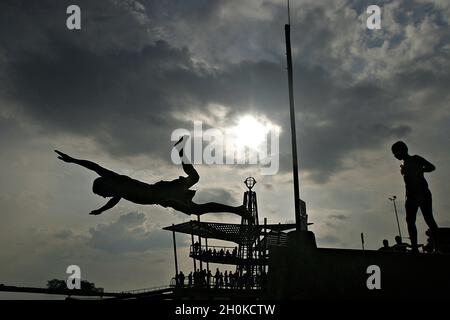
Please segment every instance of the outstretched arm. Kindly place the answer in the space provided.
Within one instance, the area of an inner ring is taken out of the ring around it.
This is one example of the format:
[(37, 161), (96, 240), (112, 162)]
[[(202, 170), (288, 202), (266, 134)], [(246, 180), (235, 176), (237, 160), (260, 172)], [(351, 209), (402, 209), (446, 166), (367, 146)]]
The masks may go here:
[(70, 163), (74, 163), (96, 172), (99, 176), (106, 177), (116, 175), (116, 173), (107, 169), (106, 169), (95, 163), (87, 160), (82, 160), (74, 158), (57, 150), (54, 151), (59, 155), (58, 158), (59, 159), (65, 162)]
[(121, 197), (113, 197), (102, 207), (98, 209), (94, 210), (89, 213), (92, 215), (98, 215), (109, 209), (113, 208), (121, 199)]
[(431, 172), (435, 170), (436, 169), (434, 165), (428, 161), (423, 158), (421, 158), (422, 160), (423, 171), (426, 172)]

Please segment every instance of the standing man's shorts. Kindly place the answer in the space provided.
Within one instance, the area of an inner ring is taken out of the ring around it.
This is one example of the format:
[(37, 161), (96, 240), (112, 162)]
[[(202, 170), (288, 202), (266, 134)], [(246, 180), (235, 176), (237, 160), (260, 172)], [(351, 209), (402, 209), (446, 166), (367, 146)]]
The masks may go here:
[(420, 208), (423, 215), (425, 219), (432, 217), (432, 194), (428, 188), (424, 190), (419, 192), (408, 192), (405, 203), (406, 215), (406, 219), (409, 221), (415, 221), (418, 209)]

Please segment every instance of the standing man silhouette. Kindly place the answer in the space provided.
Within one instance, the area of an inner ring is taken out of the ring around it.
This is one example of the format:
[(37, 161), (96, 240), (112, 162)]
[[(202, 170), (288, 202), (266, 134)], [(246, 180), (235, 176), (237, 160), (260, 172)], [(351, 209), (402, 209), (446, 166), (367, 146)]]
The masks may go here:
[(398, 141), (392, 145), (392, 152), (397, 159), (402, 161), (401, 167), (400, 171), (404, 179), (406, 191), (406, 199), (405, 203), (406, 215), (406, 219), (413, 252), (418, 252), (416, 220), (417, 211), (420, 208), (425, 221), (429, 228), (434, 239), (435, 239), (438, 227), (434, 219), (432, 211), (432, 195), (428, 187), (428, 185), (423, 173), (435, 171), (435, 166), (423, 158), (417, 155), (412, 156), (408, 154), (408, 146), (402, 141)]

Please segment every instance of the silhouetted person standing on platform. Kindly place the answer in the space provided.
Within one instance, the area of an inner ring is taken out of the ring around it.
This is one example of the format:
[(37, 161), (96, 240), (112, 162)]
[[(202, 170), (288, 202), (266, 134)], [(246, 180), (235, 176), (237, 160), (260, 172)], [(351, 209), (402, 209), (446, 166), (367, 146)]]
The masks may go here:
[(211, 280), (213, 277), (211, 271), (212, 270), (208, 270), (207, 275), (207, 287), (209, 288), (211, 285)]
[(416, 220), (417, 211), (420, 208), (426, 223), (431, 231), (433, 237), (435, 240), (438, 227), (433, 217), (432, 208), (432, 195), (428, 187), (428, 184), (424, 177), (424, 173), (435, 171), (435, 166), (423, 158), (417, 155), (412, 156), (408, 154), (408, 147), (404, 142), (398, 141), (392, 145), (392, 151), (396, 159), (404, 161), (403, 162), (400, 167), (404, 179), (406, 190), (406, 199), (405, 204), (407, 225), (413, 253), (414, 252), (418, 252)]
[(184, 284), (185, 276), (182, 271), (180, 271), (178, 276), (179, 284), (180, 287), (184, 287)]
[(395, 243), (393, 247), (392, 248), (394, 252), (399, 252), (404, 253), (408, 251), (408, 249), (409, 245), (403, 242), (400, 236), (396, 236), (395, 239)]
[(214, 274), (215, 286), (213, 286), (217, 289), (219, 284), (219, 280), (220, 274), (218, 267), (216, 270), (215, 276)]
[(198, 241), (197, 240), (194, 244), (194, 253), (198, 255), (200, 251), (200, 245)]
[(179, 278), (179, 274), (175, 274), (175, 286), (178, 287), (179, 287), (180, 283)]
[(389, 243), (387, 239), (384, 239), (383, 242), (383, 247), (379, 248), (378, 251), (382, 251), (387, 252), (393, 251), (393, 250), (389, 245)]
[[(183, 159), (182, 164), (183, 169), (187, 176), (170, 181), (161, 181), (154, 184), (148, 184), (114, 172), (104, 168), (94, 162), (76, 159), (59, 151), (55, 150), (58, 155), (58, 159), (68, 163), (74, 163), (96, 172), (100, 177), (94, 180), (93, 187), (93, 192), (98, 195), (111, 198), (104, 206), (96, 210), (94, 210), (89, 214), (98, 215), (107, 210), (112, 208), (123, 198), (134, 203), (145, 205), (157, 204), (165, 207), (169, 207), (189, 215), (193, 214), (198, 215), (207, 213), (224, 212), (228, 212), (247, 217), (251, 217), (244, 205), (234, 207), (218, 203), (212, 202), (201, 204), (194, 203), (192, 199), (197, 191), (189, 189), (199, 181), (199, 175), (193, 166), (183, 158), (183, 148), (181, 147), (179, 153), (180, 157)], [(183, 142), (184, 136), (174, 145), (176, 146)]]
[(229, 278), (228, 273), (229, 272), (225, 271), (224, 276), (224, 287), (227, 288), (229, 284)]
[(222, 288), (223, 288), (224, 284), (224, 276), (222, 272), (220, 272), (219, 279), (219, 287)]

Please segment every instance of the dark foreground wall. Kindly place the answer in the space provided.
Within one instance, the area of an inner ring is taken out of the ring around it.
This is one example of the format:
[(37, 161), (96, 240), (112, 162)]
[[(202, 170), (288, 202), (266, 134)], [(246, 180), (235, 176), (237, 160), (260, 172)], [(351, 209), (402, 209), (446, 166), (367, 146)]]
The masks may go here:
[[(339, 249), (327, 249), (317, 248), (313, 232), (290, 232), (287, 247), (271, 247), (269, 265), (269, 297), (277, 299), (297, 299), (320, 298), (342, 299), (351, 298), (402, 298), (439, 298), (450, 299), (450, 255), (395, 253), (386, 252)], [(372, 265), (379, 266), (381, 289), (369, 290), (366, 283), (372, 272), (368, 275), (367, 268)]]

